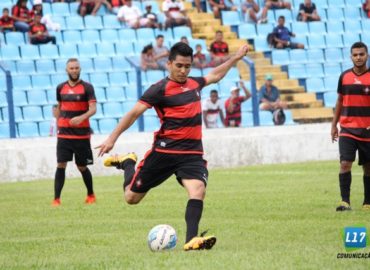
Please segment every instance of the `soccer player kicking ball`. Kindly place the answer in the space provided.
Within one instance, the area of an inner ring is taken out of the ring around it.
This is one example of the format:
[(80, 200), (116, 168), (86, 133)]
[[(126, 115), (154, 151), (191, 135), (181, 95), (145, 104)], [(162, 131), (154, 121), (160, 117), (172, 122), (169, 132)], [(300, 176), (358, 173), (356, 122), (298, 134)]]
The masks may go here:
[(242, 46), (234, 56), (221, 65), (215, 68), (206, 77), (188, 77), (193, 61), (193, 51), (186, 43), (178, 42), (171, 48), (167, 65), (169, 76), (161, 80), (149, 88), (131, 110), (122, 119), (106, 141), (96, 148), (100, 148), (98, 156), (108, 153), (113, 147), (119, 136), (126, 130), (149, 108), (154, 107), (162, 123), (160, 130), (156, 132), (152, 149), (147, 152), (135, 171), (137, 156), (133, 153), (122, 156), (113, 156), (106, 159), (103, 164), (108, 167), (113, 166), (124, 171), (124, 198), (128, 204), (138, 204), (150, 189), (159, 185), (173, 174), (175, 174), (179, 183), (186, 189), (189, 197), (185, 214), (187, 228), (185, 250), (211, 249), (216, 242), (216, 237), (210, 236), (198, 235), (198, 227), (202, 213), (208, 174), (206, 162), (203, 158), (202, 131), (201, 89), (205, 86), (220, 81), (234, 64), (245, 56), (248, 51), (248, 45)]
[[(370, 210), (370, 132), (369, 128), (370, 124), (370, 71), (366, 64), (368, 57), (368, 48), (363, 42), (355, 42), (351, 48), (351, 58), (354, 66), (341, 74), (338, 85), (338, 97), (335, 110), (335, 115), (332, 123), (331, 134), (332, 140), (336, 141), (339, 136), (340, 165), (339, 182), (342, 200), (340, 204), (336, 209), (338, 211), (344, 211), (351, 210), (350, 203), (350, 190), (352, 178), (351, 173), (352, 164), (355, 160), (357, 150), (359, 154), (359, 165), (363, 165), (363, 174), (364, 193), (363, 210)], [(339, 135), (337, 125), (339, 120), (341, 129)]]

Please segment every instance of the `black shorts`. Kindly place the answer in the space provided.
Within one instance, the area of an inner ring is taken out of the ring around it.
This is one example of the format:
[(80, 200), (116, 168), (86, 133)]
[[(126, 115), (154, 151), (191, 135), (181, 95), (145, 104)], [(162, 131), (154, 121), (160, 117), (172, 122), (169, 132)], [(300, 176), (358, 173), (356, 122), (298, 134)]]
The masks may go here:
[(358, 150), (359, 161), (358, 164), (361, 165), (365, 164), (370, 162), (370, 142), (363, 141), (357, 140), (353, 138), (345, 136), (340, 136), (339, 139), (339, 143), (340, 161), (351, 161), (351, 162), (355, 161), (356, 155), (356, 151)]
[(58, 138), (57, 145), (57, 162), (62, 163), (72, 161), (74, 155), (76, 166), (84, 166), (93, 164), (93, 156), (89, 139), (68, 139)]
[(157, 152), (153, 150), (150, 150), (139, 164), (135, 174), (130, 184), (130, 188), (133, 192), (144, 193), (153, 188), (159, 185), (167, 179), (173, 174), (177, 176), (177, 180), (181, 185), (183, 179), (197, 179), (203, 182), (207, 185), (208, 176), (207, 163), (202, 157), (202, 155), (190, 154), (170, 154)]

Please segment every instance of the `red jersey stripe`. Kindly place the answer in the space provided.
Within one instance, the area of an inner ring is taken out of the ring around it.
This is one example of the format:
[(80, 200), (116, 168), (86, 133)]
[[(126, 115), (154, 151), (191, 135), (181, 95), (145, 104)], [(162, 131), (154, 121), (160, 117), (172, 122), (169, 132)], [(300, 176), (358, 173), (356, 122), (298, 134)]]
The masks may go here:
[(338, 136), (343, 136), (352, 138), (358, 140), (363, 141), (370, 142), (370, 138), (365, 138), (356, 136), (351, 134), (345, 133), (341, 134)]
[(173, 130), (164, 130), (160, 135), (160, 137), (163, 137), (174, 140), (188, 139), (197, 140), (201, 140), (202, 136), (202, 132), (201, 125), (197, 126), (191, 127), (184, 127)]
[(87, 102), (85, 101), (78, 102), (76, 101), (63, 101), (61, 104), (61, 110), (66, 111), (83, 111), (88, 110), (89, 107)]
[(158, 148), (155, 148), (156, 151), (159, 152), (173, 154), (198, 154), (202, 155), (204, 153), (201, 151), (190, 151), (192, 150), (188, 151), (174, 150), (166, 150)]
[(201, 113), (201, 104), (199, 100), (195, 102), (180, 106), (168, 107), (163, 108), (164, 114), (165, 117), (182, 118), (189, 118), (193, 117), (198, 114)]
[(91, 134), (87, 135), (72, 135), (58, 134), (58, 138), (73, 139), (90, 139), (91, 136), (89, 135)]
[(341, 116), (340, 119), (340, 125), (347, 128), (366, 128), (370, 126), (370, 117), (365, 117), (347, 116)]
[(82, 128), (90, 127), (89, 122), (89, 120), (87, 119), (78, 125), (78, 127), (72, 126), (70, 124), (71, 119), (65, 118), (59, 118), (58, 121), (58, 127), (65, 127)]
[(346, 106), (357, 107), (369, 107), (370, 105), (370, 96), (360, 95), (342, 95), (343, 99), (343, 106), (348, 107)]

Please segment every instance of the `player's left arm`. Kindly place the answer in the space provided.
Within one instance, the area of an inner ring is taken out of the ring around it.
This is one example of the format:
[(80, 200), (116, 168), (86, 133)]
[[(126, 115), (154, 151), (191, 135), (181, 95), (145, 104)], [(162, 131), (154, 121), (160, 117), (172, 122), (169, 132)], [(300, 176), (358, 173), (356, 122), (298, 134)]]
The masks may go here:
[(212, 70), (207, 76), (205, 76), (206, 81), (206, 85), (213, 84), (211, 83), (216, 83), (222, 79), (231, 68), (232, 67), (241, 59), (246, 55), (249, 49), (248, 44), (246, 44), (239, 48), (238, 52), (225, 62)]

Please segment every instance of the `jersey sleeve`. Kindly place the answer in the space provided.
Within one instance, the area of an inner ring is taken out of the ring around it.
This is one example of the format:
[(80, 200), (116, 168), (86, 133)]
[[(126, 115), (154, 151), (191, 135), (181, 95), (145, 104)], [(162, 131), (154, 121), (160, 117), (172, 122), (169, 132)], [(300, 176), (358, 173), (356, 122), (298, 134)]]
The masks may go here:
[(343, 74), (341, 74), (338, 81), (337, 93), (339, 94), (343, 94), (342, 87)]
[(158, 83), (151, 86), (147, 89), (139, 100), (139, 102), (145, 105), (149, 108), (158, 105), (161, 99), (161, 95), (162, 83)]
[(199, 84), (200, 90), (206, 85), (206, 81), (205, 77), (192, 77), (193, 81), (194, 80)]
[(96, 102), (96, 100), (94, 88), (91, 84), (86, 84), (85, 89), (88, 103), (89, 102)]

